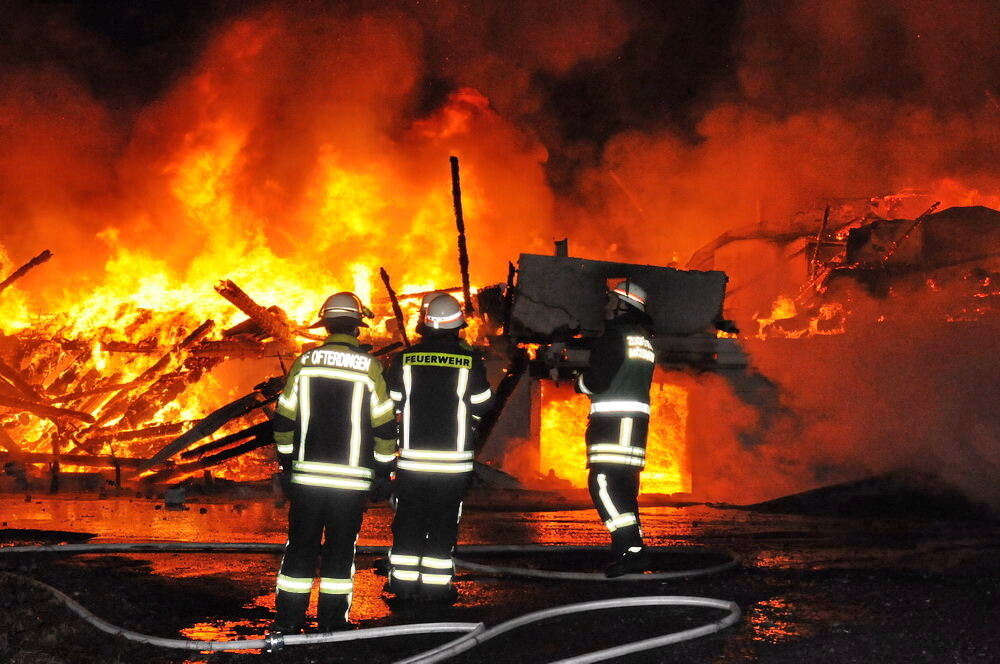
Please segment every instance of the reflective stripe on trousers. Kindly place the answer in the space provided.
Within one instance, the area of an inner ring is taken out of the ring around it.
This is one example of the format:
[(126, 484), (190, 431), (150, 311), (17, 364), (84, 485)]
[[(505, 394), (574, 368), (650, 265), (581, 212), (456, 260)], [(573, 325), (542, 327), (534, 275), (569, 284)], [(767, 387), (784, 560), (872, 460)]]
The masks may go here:
[(588, 482), (589, 491), (600, 518), (611, 535), (613, 554), (619, 556), (629, 548), (643, 545), (637, 500), (639, 483), (639, 471), (632, 467), (610, 464), (591, 467)]

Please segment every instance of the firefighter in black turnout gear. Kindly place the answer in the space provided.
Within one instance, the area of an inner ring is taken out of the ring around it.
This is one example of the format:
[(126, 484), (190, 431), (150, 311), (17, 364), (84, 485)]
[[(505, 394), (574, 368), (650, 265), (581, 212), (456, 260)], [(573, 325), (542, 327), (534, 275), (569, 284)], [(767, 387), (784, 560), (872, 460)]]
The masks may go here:
[(611, 535), (614, 561), (605, 571), (608, 578), (643, 571), (648, 564), (648, 554), (644, 548), (638, 510), (639, 475), (645, 464), (645, 450), (650, 412), (649, 395), (655, 360), (655, 355), (650, 338), (652, 321), (645, 312), (646, 293), (639, 285), (627, 280), (619, 283), (609, 292), (605, 311), (606, 325), (605, 333), (597, 339), (590, 356), (590, 365), (577, 379), (577, 390), (589, 396), (591, 405), (586, 435), (589, 474), (588, 488), (596, 509)]
[(489, 407), (492, 395), (481, 356), (459, 338), (459, 330), (467, 325), (457, 299), (443, 293), (428, 302), (424, 310), (420, 342), (394, 356), (389, 375), (390, 394), (401, 414), (399, 453), (396, 475), (396, 514), (392, 525), (393, 541), (389, 559), (390, 576), (387, 588), (399, 602), (419, 599), (449, 603), (457, 597), (452, 584), (454, 569), (452, 553), (457, 537), (462, 501), (473, 472), (475, 426)]
[(284, 481), (289, 493), (288, 539), (277, 580), (277, 618), (273, 630), (284, 633), (297, 633), (302, 629), (319, 558), (319, 631), (329, 631), (346, 627), (352, 599), (355, 545), (372, 482), (390, 473), (398, 434), (394, 410), (379, 362), (359, 347), (357, 336), (365, 309), (355, 294), (342, 292), (328, 298), (319, 312), (329, 335), (322, 345), (299, 356), (292, 365), (273, 420), (275, 441)]

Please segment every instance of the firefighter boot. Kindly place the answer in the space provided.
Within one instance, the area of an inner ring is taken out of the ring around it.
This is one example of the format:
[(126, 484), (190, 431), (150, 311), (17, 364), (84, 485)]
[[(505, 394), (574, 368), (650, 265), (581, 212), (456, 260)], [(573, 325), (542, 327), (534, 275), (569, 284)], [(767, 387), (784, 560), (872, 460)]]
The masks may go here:
[(423, 601), (432, 604), (445, 605), (445, 606), (454, 604), (458, 598), (458, 594), (457, 589), (450, 583), (446, 585), (432, 586), (424, 584), (422, 597)]
[(619, 558), (606, 568), (605, 575), (608, 578), (614, 578), (628, 574), (638, 574), (647, 570), (651, 562), (649, 553), (644, 546), (634, 546), (628, 548)]
[(348, 615), (350, 608), (350, 594), (327, 594), (321, 593), (319, 597), (318, 612), (318, 630), (324, 633), (348, 629), (351, 625), (348, 619)]
[(385, 598), (386, 603), (392, 608), (399, 609), (413, 605), (416, 601), (420, 599), (420, 586), (418, 582), (402, 581), (392, 574), (385, 588), (385, 590), (392, 595)]
[(309, 600), (309, 593), (292, 593), (279, 590), (277, 594), (276, 606), (277, 616), (271, 628), (273, 632), (279, 632), (284, 635), (297, 634), (302, 632)]

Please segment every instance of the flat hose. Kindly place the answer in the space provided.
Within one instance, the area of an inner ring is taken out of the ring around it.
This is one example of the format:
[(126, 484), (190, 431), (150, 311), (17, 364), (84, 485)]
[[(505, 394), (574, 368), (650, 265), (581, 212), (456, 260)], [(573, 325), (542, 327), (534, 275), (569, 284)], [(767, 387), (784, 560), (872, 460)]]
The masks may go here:
[[(741, 616), (739, 606), (732, 602), (712, 598), (656, 595), (601, 600), (565, 605), (530, 613), (488, 628), (482, 623), (456, 622), (437, 622), (322, 633), (283, 636), (281, 646), (353, 641), (420, 634), (465, 632), (462, 636), (442, 645), (402, 660), (397, 664), (428, 664), (444, 661), (500, 635), (528, 624), (550, 618), (597, 610), (657, 606), (694, 606), (728, 611), (724, 617), (711, 623), (561, 660), (552, 664), (583, 664), (602, 661), (715, 633), (735, 624)], [(0, 547), (0, 554), (29, 553), (196, 552), (200, 551), (277, 553), (283, 549), (283, 545), (252, 542), (239, 543), (219, 542), (142, 542), (138, 543), (99, 543)], [(17, 575), (7, 574), (50, 593), (71, 610), (100, 631), (144, 644), (175, 649), (203, 651), (265, 649), (276, 645), (271, 639), (253, 639), (222, 641), (202, 641), (159, 637), (143, 634), (114, 625), (98, 617), (66, 594), (40, 581)], [(456, 566), (475, 571), (506, 576), (578, 580), (596, 580), (604, 576), (596, 573), (575, 573), (482, 565), (456, 559)], [(528, 553), (607, 550), (595, 546), (495, 545), (461, 546), (461, 552), (487, 554), (494, 553)], [(739, 565), (739, 558), (731, 554), (728, 562), (707, 568), (658, 573), (626, 575), (615, 580), (648, 581), (695, 576), (723, 571)], [(380, 554), (389, 550), (384, 546), (358, 546), (357, 553)], [(655, 552), (669, 547), (651, 547)]]

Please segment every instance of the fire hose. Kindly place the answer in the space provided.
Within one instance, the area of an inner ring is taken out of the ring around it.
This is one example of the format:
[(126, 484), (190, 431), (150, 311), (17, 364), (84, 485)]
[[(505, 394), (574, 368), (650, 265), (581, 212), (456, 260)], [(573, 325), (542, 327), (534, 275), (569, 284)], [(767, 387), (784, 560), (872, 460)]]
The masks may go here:
[[(657, 606), (703, 607), (727, 611), (725, 616), (710, 623), (560, 660), (551, 664), (582, 664), (603, 661), (716, 633), (736, 623), (741, 615), (738, 605), (730, 601), (701, 597), (659, 595), (618, 598), (569, 604), (532, 612), (490, 627), (483, 623), (461, 622), (434, 622), (323, 633), (270, 636), (265, 638), (222, 641), (205, 641), (166, 638), (143, 634), (114, 625), (97, 616), (63, 592), (40, 581), (17, 575), (11, 575), (51, 594), (75, 613), (100, 631), (144, 644), (168, 648), (197, 651), (241, 650), (259, 649), (272, 650), (287, 646), (352, 641), (431, 633), (464, 633), (459, 637), (440, 646), (396, 662), (399, 664), (428, 664), (444, 661), (500, 635), (528, 624), (560, 616), (600, 610)], [(279, 553), (284, 545), (268, 543), (184, 542), (142, 542), (138, 543), (97, 543), (1, 547), (0, 554), (31, 553), (71, 553), (204, 552), (242, 552)], [(567, 580), (607, 580), (602, 573), (564, 572), (524, 568), (483, 565), (456, 558), (456, 567), (486, 574)], [(520, 553), (532, 554), (571, 551), (605, 551), (603, 547), (587, 546), (504, 545), (474, 545), (461, 547), (461, 553), (479, 554)], [(609, 580), (648, 581), (693, 577), (717, 573), (737, 567), (740, 562), (738, 556), (728, 554), (729, 560), (724, 563), (702, 568), (642, 574), (631, 574)], [(388, 550), (383, 546), (358, 546), (356, 552), (364, 554), (382, 554)], [(696, 547), (651, 547), (651, 551), (680, 550), (704, 550)]]

